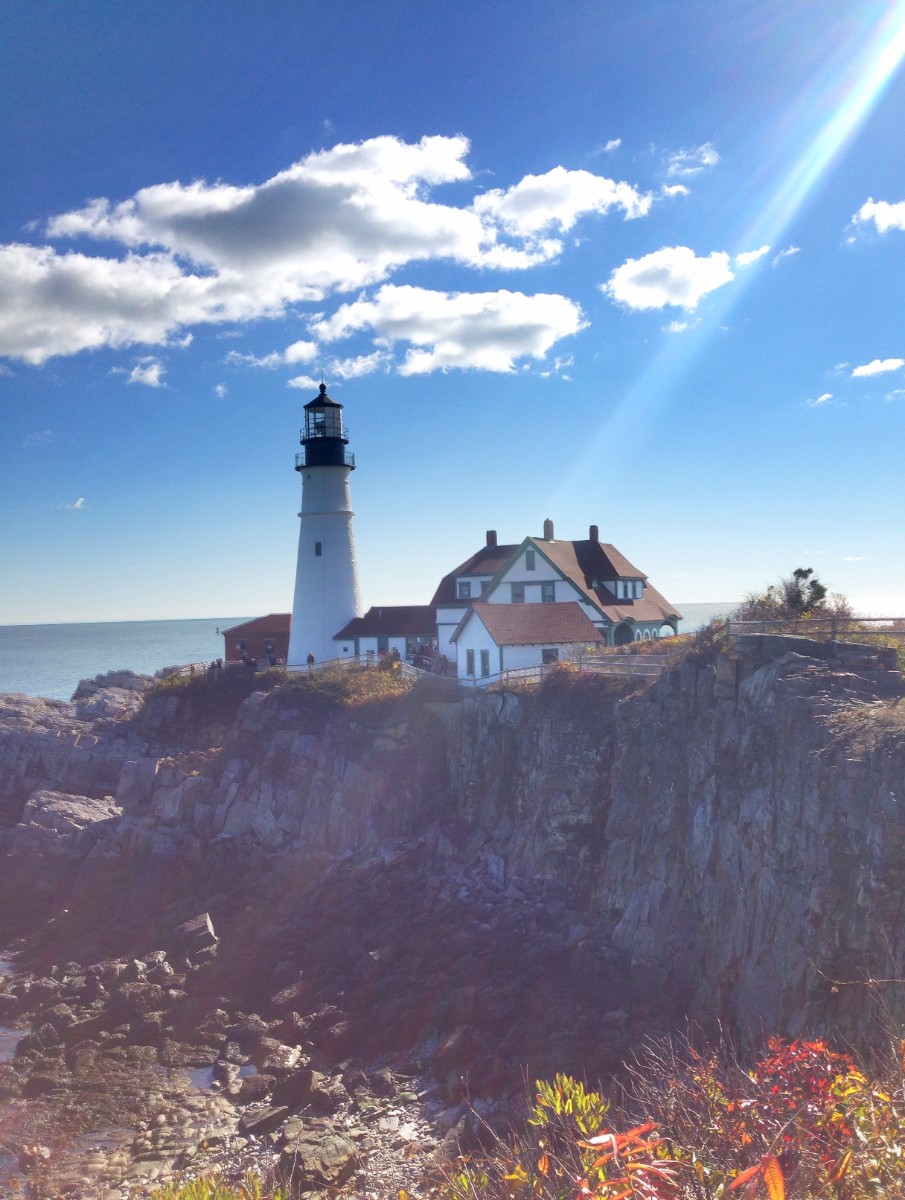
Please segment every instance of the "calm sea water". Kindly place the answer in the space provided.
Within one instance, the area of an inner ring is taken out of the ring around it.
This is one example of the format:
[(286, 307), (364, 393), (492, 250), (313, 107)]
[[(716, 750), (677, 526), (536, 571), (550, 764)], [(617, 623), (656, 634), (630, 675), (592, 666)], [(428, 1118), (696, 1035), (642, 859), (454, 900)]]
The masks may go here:
[(240, 623), (249, 618), (240, 616), (183, 620), (33, 625), (29, 626), (0, 626), (0, 693), (20, 692), (30, 695), (69, 700), (80, 679), (124, 668), (149, 675), (164, 667), (211, 660), (224, 655), (224, 638), (216, 632)]
[[(250, 618), (241, 616), (184, 620), (8, 626), (0, 626), (0, 693), (16, 692), (68, 701), (81, 679), (124, 668), (148, 675), (166, 666), (208, 661), (224, 655), (224, 638), (217, 632)], [(677, 605), (684, 617), (679, 629), (687, 633), (700, 627), (716, 616), (724, 616), (733, 606), (733, 602)]]

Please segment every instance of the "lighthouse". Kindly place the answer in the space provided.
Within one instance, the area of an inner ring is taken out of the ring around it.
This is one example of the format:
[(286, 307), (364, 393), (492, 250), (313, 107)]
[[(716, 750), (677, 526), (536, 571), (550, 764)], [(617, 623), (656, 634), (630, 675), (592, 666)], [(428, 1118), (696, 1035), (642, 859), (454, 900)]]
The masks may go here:
[(320, 383), (319, 395), (304, 406), (304, 426), (300, 434), (301, 451), (296, 456), (296, 469), (303, 479), (297, 566), (287, 665), (304, 667), (311, 653), (319, 663), (337, 656), (341, 649), (332, 636), (354, 618), (362, 615), (355, 550), (349, 478), (355, 467), (354, 456), (347, 448), (349, 439), (343, 423), (343, 407), (326, 395), (326, 384)]

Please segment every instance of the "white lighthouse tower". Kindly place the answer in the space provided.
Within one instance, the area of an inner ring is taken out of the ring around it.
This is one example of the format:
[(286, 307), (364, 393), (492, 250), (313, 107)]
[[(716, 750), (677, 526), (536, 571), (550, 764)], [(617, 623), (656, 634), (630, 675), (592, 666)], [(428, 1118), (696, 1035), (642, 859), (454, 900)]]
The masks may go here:
[(296, 455), (296, 469), (302, 475), (302, 497), (297, 566), (288, 655), (288, 666), (305, 666), (310, 652), (319, 663), (337, 656), (338, 646), (332, 636), (351, 620), (362, 615), (353, 531), (349, 476), (355, 466), (354, 455), (347, 450), (348, 437), (343, 425), (342, 406), (327, 396), (325, 383), (320, 384), (319, 395), (305, 405), (305, 424), (299, 437), (303, 450)]

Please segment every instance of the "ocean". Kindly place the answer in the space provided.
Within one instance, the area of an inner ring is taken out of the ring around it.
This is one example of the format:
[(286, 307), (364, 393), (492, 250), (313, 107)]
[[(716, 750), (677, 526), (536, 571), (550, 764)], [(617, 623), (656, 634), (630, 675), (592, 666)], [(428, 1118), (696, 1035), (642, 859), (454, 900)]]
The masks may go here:
[(152, 674), (163, 667), (208, 661), (224, 656), (224, 638), (217, 633), (250, 618), (241, 616), (177, 620), (0, 626), (0, 693), (16, 692), (56, 699), (69, 700), (81, 679), (125, 668), (144, 674)]
[[(181, 620), (0, 626), (0, 693), (18, 693), (69, 701), (80, 680), (123, 668), (147, 675), (168, 666), (205, 662), (224, 655), (224, 643), (221, 631), (251, 618), (240, 616)], [(689, 633), (731, 610), (735, 602), (676, 604), (684, 617), (679, 630)]]

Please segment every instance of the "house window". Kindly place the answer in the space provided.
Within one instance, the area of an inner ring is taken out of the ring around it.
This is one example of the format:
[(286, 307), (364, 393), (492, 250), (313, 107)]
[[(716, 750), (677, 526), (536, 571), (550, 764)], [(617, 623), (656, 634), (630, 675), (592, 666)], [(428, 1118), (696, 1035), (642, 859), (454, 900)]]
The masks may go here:
[(542, 594), (541, 598), (543, 603), (551, 603), (555, 602), (555, 581), (542, 582)]
[(643, 581), (636, 581), (635, 588), (635, 597), (639, 599), (643, 598)]
[(482, 649), (480, 653), (481, 677), (487, 677), (490, 675), (490, 652), (486, 649)]
[(624, 582), (620, 580), (616, 584), (616, 595), (617, 599), (625, 599), (625, 586)]
[(268, 655), (272, 655), (274, 652), (274, 641), (268, 640), (265, 644), (265, 651)]
[(535, 562), (536, 552), (533, 550), (526, 550), (525, 555), (525, 569), (529, 571), (535, 571)]
[(511, 603), (525, 603), (525, 587), (524, 583), (511, 583)]
[(314, 552), (316, 557), (322, 557), (322, 544), (320, 541), (316, 541), (314, 547)]
[(475, 676), (475, 653), (473, 649), (468, 649), (466, 652), (466, 674), (470, 676)]
[(552, 648), (542, 648), (542, 665), (549, 665), (557, 663), (559, 660), (559, 650), (556, 646)]
[(244, 652), (247, 648), (247, 642), (244, 640), (240, 640), (236, 642), (236, 649)]
[(480, 582), (480, 595), (482, 596), (489, 590), (490, 584), (490, 580), (484, 580)]
[(459, 581), (457, 585), (457, 597), (460, 599), (469, 599), (471, 596), (471, 583), (468, 581)]

